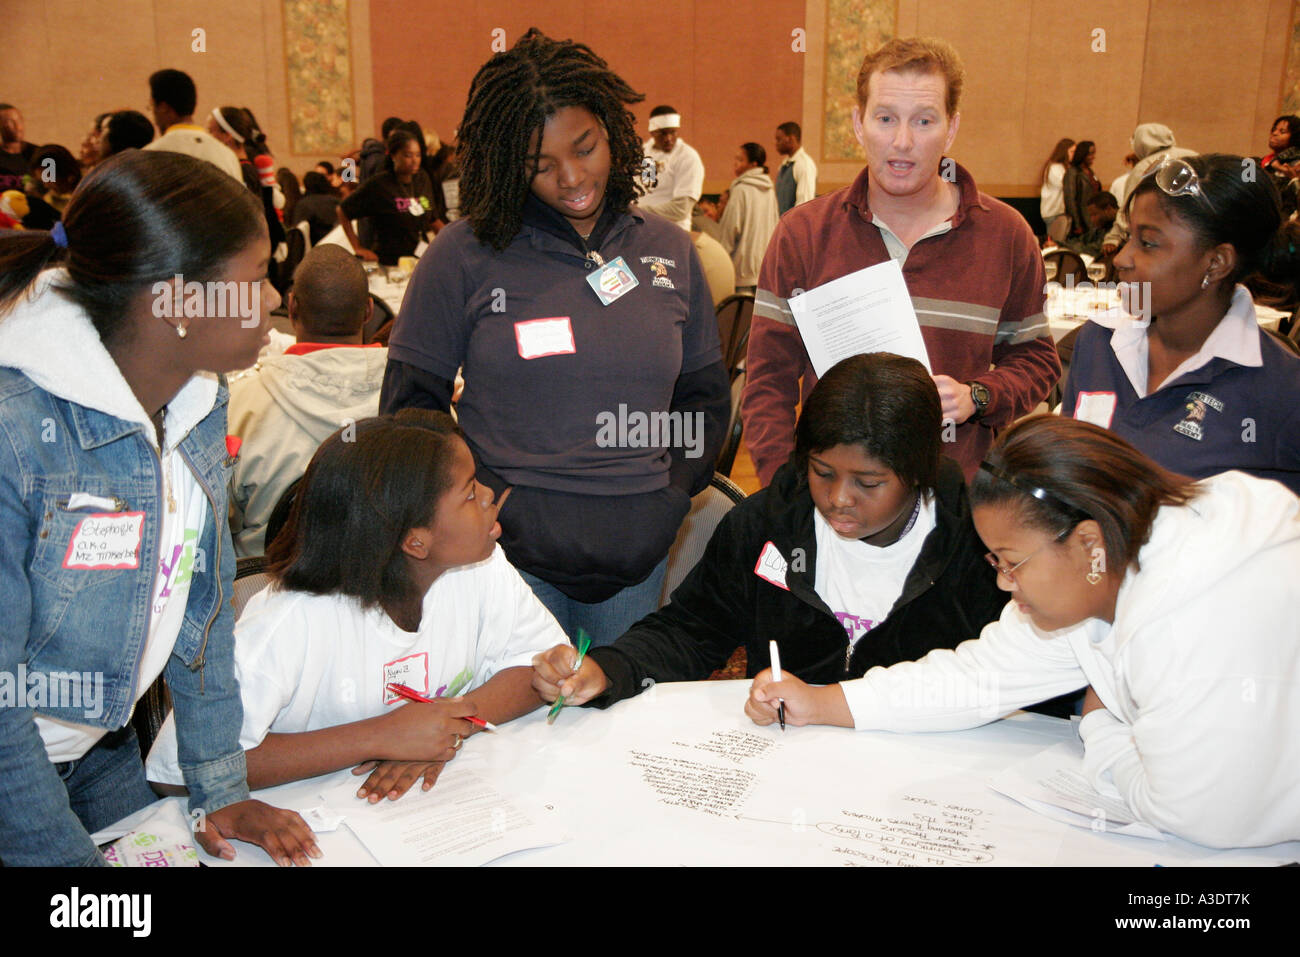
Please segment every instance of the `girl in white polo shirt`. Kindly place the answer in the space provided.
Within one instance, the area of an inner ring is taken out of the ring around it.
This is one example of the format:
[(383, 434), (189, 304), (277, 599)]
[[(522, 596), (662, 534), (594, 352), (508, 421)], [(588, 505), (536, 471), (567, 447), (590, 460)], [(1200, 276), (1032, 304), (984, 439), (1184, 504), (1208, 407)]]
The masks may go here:
[[(398, 797), (421, 777), (425, 791), (475, 728), (466, 718), (475, 715), (498, 724), (528, 712), (542, 702), (531, 689), (531, 657), (565, 636), (497, 546), (499, 501), (475, 481), (473, 457), (449, 415), (411, 408), (393, 416), (366, 419), (329, 437), (313, 457), (285, 529), (267, 552), (275, 583), (251, 599), (236, 627), (236, 665), (245, 709), (241, 740), (247, 754), (250, 786), (257, 789), (353, 766), (355, 774), (370, 773), (357, 795), (373, 801)], [(176, 784), (174, 740), (165, 728), (149, 760), (149, 780)], [(390, 686), (402, 684), (436, 703), (407, 703)]]

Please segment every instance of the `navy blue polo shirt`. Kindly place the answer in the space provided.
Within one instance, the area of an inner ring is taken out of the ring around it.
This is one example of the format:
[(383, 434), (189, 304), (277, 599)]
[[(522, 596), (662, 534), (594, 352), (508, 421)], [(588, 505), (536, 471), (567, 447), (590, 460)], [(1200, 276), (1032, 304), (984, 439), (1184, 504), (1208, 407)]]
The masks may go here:
[[(1062, 403), (1062, 414), (1107, 426), (1167, 469), (1198, 479), (1235, 469), (1281, 482), (1300, 495), (1300, 360), (1258, 328), (1260, 365), (1249, 365), (1220, 355), (1162, 385), (1153, 393), (1139, 397), (1114, 348), (1114, 337), (1132, 335), (1132, 329), (1112, 328), (1108, 318), (1105, 325), (1090, 321), (1081, 329), (1074, 351)], [(1254, 312), (1244, 287), (1238, 287), (1229, 315), (1255, 323)]]
[(509, 483), (580, 494), (629, 495), (664, 489), (669, 483), (670, 459), (665, 442), (601, 443), (600, 416), (626, 421), (632, 413), (669, 414), (678, 378), (720, 361), (720, 347), (710, 291), (688, 233), (672, 223), (633, 211), (617, 215), (599, 237), (597, 253), (606, 264), (620, 258), (637, 285), (606, 306), (586, 279), (599, 266), (564, 236), (527, 223), (500, 253), (480, 243), (465, 219), (443, 228), (416, 268), (389, 345), (390, 357), (451, 381), (461, 365), (466, 385), (457, 407), (460, 424), (479, 462)]

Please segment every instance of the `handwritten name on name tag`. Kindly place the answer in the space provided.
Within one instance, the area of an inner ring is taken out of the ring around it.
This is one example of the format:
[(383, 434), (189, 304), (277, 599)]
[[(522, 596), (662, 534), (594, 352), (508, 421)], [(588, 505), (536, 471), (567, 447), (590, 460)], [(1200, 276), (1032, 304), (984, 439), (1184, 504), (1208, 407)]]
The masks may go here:
[(1088, 422), (1104, 428), (1110, 428), (1117, 402), (1116, 392), (1080, 392), (1077, 397), (1076, 405), (1073, 417), (1077, 420)]
[(756, 563), (754, 570), (755, 574), (767, 581), (785, 590), (789, 590), (786, 580), (788, 564), (774, 543), (768, 541), (764, 546)]
[(518, 353), (523, 359), (528, 360), (548, 356), (577, 353), (570, 317), (555, 317), (523, 321), (514, 324)]
[(428, 652), (418, 652), (387, 663), (383, 666), (383, 687), (385, 705), (404, 700), (401, 696), (389, 690), (389, 684), (401, 684), (423, 695), (428, 695), (429, 683)]
[(79, 522), (71, 537), (62, 565), (66, 569), (139, 569), (139, 556), (145, 512), (91, 513)]

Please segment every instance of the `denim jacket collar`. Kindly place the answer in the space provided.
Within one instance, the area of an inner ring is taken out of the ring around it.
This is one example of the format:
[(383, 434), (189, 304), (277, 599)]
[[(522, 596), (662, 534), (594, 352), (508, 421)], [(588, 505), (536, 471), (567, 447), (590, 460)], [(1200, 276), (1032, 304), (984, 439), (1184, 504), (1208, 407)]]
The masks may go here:
[[(31, 291), (0, 324), (0, 364), (19, 370), (46, 392), (75, 404), (74, 420), (82, 449), (94, 449), (136, 431), (142, 431), (147, 442), (158, 447), (149, 416), (136, 398), (84, 310), (58, 290), (69, 279), (65, 269), (42, 272)], [(173, 448), (219, 404), (219, 385), (217, 376), (203, 372), (190, 379), (167, 404), (166, 439)]]

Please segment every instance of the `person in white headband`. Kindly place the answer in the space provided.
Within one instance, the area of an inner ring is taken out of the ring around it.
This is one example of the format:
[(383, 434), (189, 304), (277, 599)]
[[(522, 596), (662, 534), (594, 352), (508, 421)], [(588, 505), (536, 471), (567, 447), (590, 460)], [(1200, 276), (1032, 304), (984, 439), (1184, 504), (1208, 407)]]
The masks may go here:
[(211, 115), (212, 119), (217, 123), (220, 128), (238, 144), (243, 144), (245, 139), (226, 118), (218, 106), (212, 110)]
[(643, 144), (646, 158), (642, 181), (647, 191), (638, 204), (640, 208), (672, 221), (689, 231), (692, 211), (703, 193), (704, 167), (698, 152), (679, 137), (682, 116), (672, 106), (657, 106), (651, 112), (649, 122), (650, 139)]

